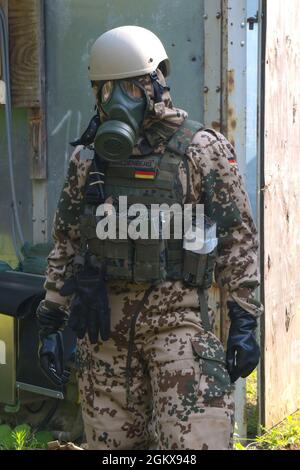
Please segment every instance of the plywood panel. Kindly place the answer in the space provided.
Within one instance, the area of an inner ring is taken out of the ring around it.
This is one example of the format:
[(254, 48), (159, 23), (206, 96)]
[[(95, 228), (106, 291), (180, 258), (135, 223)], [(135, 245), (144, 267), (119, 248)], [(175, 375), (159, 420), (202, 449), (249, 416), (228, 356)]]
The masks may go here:
[(265, 80), (265, 100), (264, 173), (265, 185), (263, 189), (264, 199), (264, 276), (265, 315), (264, 324), (264, 368), (263, 379), (264, 403), (263, 418), (267, 427), (273, 426), (284, 418), (287, 414), (295, 411), (300, 405), (300, 278), (299, 273), (300, 219), (300, 85), (299, 77), (300, 63), (300, 12), (298, 0), (290, 0), (286, 3), (279, 0), (266, 1), (267, 17)]
[(32, 179), (45, 179), (47, 175), (46, 154), (46, 130), (44, 104), (45, 73), (44, 68), (44, 41), (43, 0), (10, 0), (9, 7), (10, 60), (11, 74), (12, 102), (14, 107), (29, 107), (28, 117), (29, 125), (29, 145), (30, 175)]
[(11, 68), (11, 77), (12, 87), (13, 105), (23, 107), (35, 107), (40, 105), (41, 99), (41, 77), (40, 58), (43, 45), (40, 23), (42, 2), (39, 0), (9, 0), (9, 7), (10, 54)]

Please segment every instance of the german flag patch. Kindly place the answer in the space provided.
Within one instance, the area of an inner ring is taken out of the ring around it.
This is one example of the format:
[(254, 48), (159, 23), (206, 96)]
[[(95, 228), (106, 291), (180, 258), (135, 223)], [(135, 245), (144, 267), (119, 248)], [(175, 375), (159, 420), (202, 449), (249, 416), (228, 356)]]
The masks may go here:
[(237, 160), (233, 157), (231, 158), (228, 159), (228, 160), (230, 164), (236, 164), (237, 162)]
[(143, 169), (145, 170), (135, 170), (134, 174), (134, 178), (139, 179), (151, 179), (151, 180), (155, 179), (156, 175), (156, 171), (151, 169), (147, 170)]

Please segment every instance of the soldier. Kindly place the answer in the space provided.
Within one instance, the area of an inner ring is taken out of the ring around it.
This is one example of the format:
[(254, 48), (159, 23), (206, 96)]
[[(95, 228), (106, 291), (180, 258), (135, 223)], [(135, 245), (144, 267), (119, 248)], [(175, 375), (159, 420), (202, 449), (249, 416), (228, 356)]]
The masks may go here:
[[(64, 371), (61, 333), (70, 312), (69, 323), (78, 335), (77, 360), (79, 385), (86, 436), (90, 449), (146, 449), (155, 442), (157, 449), (231, 449), (234, 423), (233, 383), (240, 377), (246, 377), (258, 364), (260, 352), (255, 339), (255, 330), (262, 307), (254, 299), (254, 290), (259, 284), (257, 265), (257, 231), (252, 218), (248, 198), (237, 166), (235, 150), (222, 134), (189, 120), (186, 112), (173, 106), (165, 79), (169, 74), (169, 61), (162, 43), (151, 31), (135, 26), (125, 26), (110, 30), (99, 37), (92, 47), (89, 73), (96, 100), (98, 112), (81, 138), (71, 158), (67, 178), (60, 197), (53, 226), (54, 248), (49, 255), (45, 286), (46, 294), (37, 311), (40, 334), (40, 364), (44, 371), (55, 383), (64, 384), (68, 374)], [(101, 240), (96, 233), (98, 205), (106, 201), (113, 205), (119, 218), (118, 196), (127, 196), (129, 204), (142, 203), (148, 207), (152, 204), (203, 204), (207, 219), (216, 225), (217, 246), (209, 253), (195, 253), (184, 248), (183, 239), (129, 239)], [(213, 272), (218, 285), (228, 293), (228, 306), (231, 323), (226, 354), (220, 341), (213, 332), (214, 313), (207, 303)], [(96, 154), (86, 151), (92, 144)]]

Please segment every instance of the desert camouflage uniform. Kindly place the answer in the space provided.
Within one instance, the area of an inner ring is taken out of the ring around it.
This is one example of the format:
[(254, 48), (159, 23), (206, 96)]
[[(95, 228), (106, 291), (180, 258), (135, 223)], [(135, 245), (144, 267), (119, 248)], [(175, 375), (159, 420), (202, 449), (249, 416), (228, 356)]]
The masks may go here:
[[(159, 449), (230, 449), (232, 445), (234, 414), (233, 388), (226, 370), (223, 346), (201, 316), (197, 289), (186, 286), (182, 281), (166, 281), (153, 288), (146, 284), (135, 284), (124, 281), (109, 281), (107, 285), (111, 310), (112, 335), (108, 341), (91, 346), (87, 336), (78, 342), (77, 360), (79, 384), (86, 433), (90, 449), (146, 449), (153, 445)], [(257, 268), (257, 232), (251, 214), (249, 202), (237, 165), (233, 148), (223, 135), (210, 129), (198, 131), (186, 152), (188, 166), (179, 165), (179, 178), (183, 188), (184, 202), (204, 202), (209, 214), (218, 224), (218, 254), (215, 271), (215, 278), (219, 285), (227, 290), (230, 299), (235, 301), (251, 314), (259, 316), (262, 308), (253, 298), (253, 292), (259, 282)], [(68, 174), (55, 217), (53, 232), (55, 247), (49, 256), (45, 287), (47, 300), (63, 306), (69, 301), (58, 293), (66, 278), (72, 276), (74, 258), (80, 250), (79, 220), (84, 204), (85, 186), (92, 160), (82, 160), (79, 152), (75, 151), (71, 158)], [(159, 141), (155, 153), (165, 151), (164, 143)], [(211, 326), (214, 322), (214, 312), (209, 308)]]

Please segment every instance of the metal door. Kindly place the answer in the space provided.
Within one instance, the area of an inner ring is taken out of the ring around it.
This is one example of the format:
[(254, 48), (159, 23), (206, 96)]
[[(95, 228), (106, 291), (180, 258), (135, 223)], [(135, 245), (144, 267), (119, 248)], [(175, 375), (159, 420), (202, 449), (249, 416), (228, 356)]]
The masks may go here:
[(204, 0), (153, 0), (149, 2), (145, 0), (112, 0), (108, 1), (104, 0), (45, 0), (47, 90), (48, 185), (48, 219), (53, 214), (62, 185), (70, 154), (69, 142), (77, 137), (84, 129), (93, 113), (94, 100), (88, 78), (88, 60), (91, 46), (100, 34), (114, 27), (131, 24), (148, 28), (158, 35), (164, 44), (171, 60), (172, 71), (169, 83), (174, 104), (187, 110), (191, 119), (203, 120), (204, 52)]

